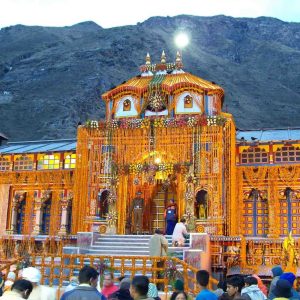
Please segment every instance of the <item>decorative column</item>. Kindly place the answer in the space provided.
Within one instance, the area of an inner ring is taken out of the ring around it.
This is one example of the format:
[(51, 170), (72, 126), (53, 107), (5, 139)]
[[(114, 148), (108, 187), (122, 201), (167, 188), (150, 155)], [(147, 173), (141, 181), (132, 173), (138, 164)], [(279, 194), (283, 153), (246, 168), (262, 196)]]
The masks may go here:
[(269, 210), (268, 219), (268, 226), (269, 230), (268, 237), (271, 238), (278, 238), (280, 234), (280, 230), (279, 226), (280, 222), (278, 216), (279, 216), (279, 212), (278, 193), (276, 183), (273, 178), (276, 178), (277, 174), (277, 168), (271, 167), (269, 168), (268, 179), (268, 212)]
[(67, 235), (68, 217), (68, 208), (70, 203), (70, 199), (68, 198), (63, 198), (61, 201), (61, 206), (62, 210), (61, 219), (60, 229), (59, 230), (58, 235)]
[(42, 210), (43, 198), (35, 198), (34, 205), (35, 219), (35, 223), (34, 228), (32, 233), (33, 235), (37, 235), (40, 234), (41, 230), (41, 224), (42, 214)]
[(193, 231), (195, 230), (195, 226), (194, 205), (194, 196), (195, 198), (194, 192), (196, 180), (192, 167), (190, 167), (190, 169), (188, 173), (185, 178), (185, 184), (186, 188), (184, 197), (185, 199), (186, 204), (185, 209), (185, 214), (182, 216), (185, 217), (187, 222), (187, 227), (189, 231)]

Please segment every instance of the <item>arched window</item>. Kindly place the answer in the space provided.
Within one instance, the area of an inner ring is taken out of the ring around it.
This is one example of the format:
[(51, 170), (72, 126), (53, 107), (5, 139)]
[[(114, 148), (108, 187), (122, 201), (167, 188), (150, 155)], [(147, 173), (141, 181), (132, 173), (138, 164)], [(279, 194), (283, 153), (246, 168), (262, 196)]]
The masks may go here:
[(278, 149), (275, 153), (275, 162), (279, 163), (282, 162), (300, 162), (300, 149), (299, 147), (289, 146), (283, 146), (282, 148)]
[(208, 194), (207, 191), (203, 190), (199, 190), (196, 195), (195, 208), (196, 218), (201, 219), (207, 219), (208, 198)]
[(55, 155), (51, 154), (52, 155), (44, 155), (38, 162), (38, 170), (59, 169), (60, 165), (59, 155)]
[(244, 150), (241, 154), (241, 164), (249, 164), (264, 163), (268, 163), (269, 161), (268, 154), (265, 150), (258, 147), (251, 147), (246, 150)]
[(188, 95), (184, 97), (184, 108), (192, 108), (193, 106), (193, 98), (189, 95)]
[(98, 214), (100, 218), (106, 218), (106, 216), (108, 212), (108, 202), (109, 190), (105, 190), (101, 192), (99, 192), (98, 197), (98, 201), (97, 214)]
[(127, 100), (124, 100), (123, 105), (123, 111), (130, 111), (131, 109), (131, 101), (129, 99), (125, 99)]
[(0, 171), (8, 171), (10, 168), (10, 163), (9, 159), (8, 159), (4, 157), (0, 157)]
[(32, 170), (33, 168), (33, 161), (32, 157), (24, 155), (21, 156), (16, 158), (15, 162), (14, 163), (14, 170), (18, 171), (27, 170)]
[(76, 155), (75, 153), (73, 154), (67, 155), (64, 162), (64, 168), (67, 169), (74, 169), (76, 164)]

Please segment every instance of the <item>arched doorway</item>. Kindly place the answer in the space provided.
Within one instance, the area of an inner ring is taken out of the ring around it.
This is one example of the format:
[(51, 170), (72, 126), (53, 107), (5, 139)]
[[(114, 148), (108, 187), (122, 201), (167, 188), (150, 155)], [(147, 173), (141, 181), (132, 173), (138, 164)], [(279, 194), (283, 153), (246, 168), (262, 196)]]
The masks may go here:
[(26, 201), (24, 196), (22, 195), (20, 198), (19, 203), (17, 209), (17, 216), (16, 221), (17, 219), (16, 230), (17, 234), (21, 234), (23, 233), (24, 221), (25, 213), (25, 209)]
[(51, 206), (52, 200), (50, 199), (52, 198), (48, 199), (43, 203), (42, 214), (42, 220), (41, 229), (41, 233), (47, 235), (49, 234), (50, 226), (50, 216)]
[(102, 190), (104, 191), (100, 191), (98, 195), (98, 214), (100, 218), (105, 219), (107, 214), (108, 214), (108, 202), (109, 190)]
[(207, 213), (208, 195), (207, 191), (202, 189), (203, 190), (198, 191), (196, 195), (195, 206), (195, 214), (196, 218), (201, 219), (207, 219)]

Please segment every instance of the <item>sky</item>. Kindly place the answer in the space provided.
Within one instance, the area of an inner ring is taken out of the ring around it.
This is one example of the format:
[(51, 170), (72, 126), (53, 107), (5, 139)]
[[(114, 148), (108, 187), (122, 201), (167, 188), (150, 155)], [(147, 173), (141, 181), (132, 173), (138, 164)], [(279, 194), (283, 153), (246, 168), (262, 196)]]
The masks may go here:
[(224, 15), (236, 17), (254, 17), (265, 16), (274, 17), (289, 22), (300, 22), (300, 0), (146, 0), (43, 0), (0, 0), (0, 28), (18, 24), (29, 25), (52, 26), (69, 26), (86, 21), (93, 21), (104, 28), (108, 28), (127, 25), (134, 25), (138, 22), (142, 22), (152, 16), (173, 16), (184, 14), (199, 16), (203, 16)]

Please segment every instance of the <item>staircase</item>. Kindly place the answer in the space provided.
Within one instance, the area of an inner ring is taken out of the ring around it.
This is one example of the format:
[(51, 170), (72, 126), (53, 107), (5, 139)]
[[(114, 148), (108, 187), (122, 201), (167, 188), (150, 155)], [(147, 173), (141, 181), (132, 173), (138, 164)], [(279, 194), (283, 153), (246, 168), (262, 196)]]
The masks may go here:
[[(88, 254), (99, 256), (101, 255), (118, 256), (149, 256), (149, 241), (152, 235), (102, 235), (95, 240), (91, 247), (84, 249), (87, 255)], [(188, 249), (189, 245), (189, 240), (184, 247), (172, 247), (172, 238), (169, 234), (169, 236), (164, 236), (167, 238), (169, 245), (169, 253), (173, 256), (183, 259), (183, 250)]]

